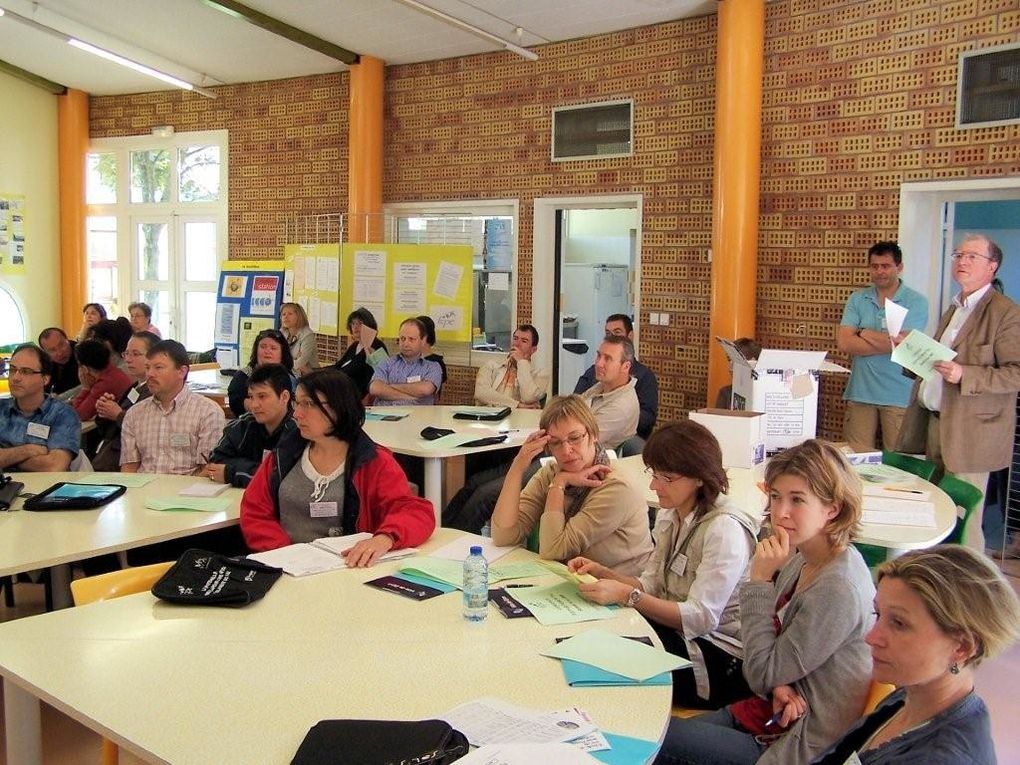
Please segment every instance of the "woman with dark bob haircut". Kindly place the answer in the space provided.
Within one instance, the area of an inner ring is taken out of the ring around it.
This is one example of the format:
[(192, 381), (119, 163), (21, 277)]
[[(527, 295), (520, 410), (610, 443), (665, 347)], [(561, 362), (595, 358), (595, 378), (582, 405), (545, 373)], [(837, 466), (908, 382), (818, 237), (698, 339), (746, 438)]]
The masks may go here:
[(693, 672), (686, 667), (673, 672), (673, 701), (687, 707), (714, 709), (751, 694), (743, 677), (738, 585), (747, 578), (748, 565), (754, 549), (759, 524), (755, 515), (723, 496), (729, 489), (720, 446), (710, 431), (700, 424), (688, 420), (669, 424), (655, 431), (642, 450), (651, 488), (657, 493), (660, 505), (654, 530), (655, 552), (640, 577), (630, 577), (581, 556), (568, 562), (571, 569), (597, 577), (599, 582), (579, 585), (582, 596), (597, 603), (631, 606), (652, 622), (666, 649), (693, 661)]
[(266, 364), (282, 364), (291, 376), (293, 385), (295, 381), (293, 374), (294, 363), (290, 345), (283, 333), (275, 329), (268, 329), (260, 331), (254, 340), (248, 365), (234, 373), (228, 388), (228, 404), (233, 413), (239, 418), (247, 411), (248, 385), (250, 376), (256, 368)]
[(417, 546), (430, 538), (436, 523), (431, 503), (412, 494), (405, 476), (389, 451), (373, 442), (363, 431), (364, 413), (360, 393), (348, 377), (332, 368), (311, 373), (298, 380), (293, 417), (299, 429), (283, 436), (275, 449), (264, 459), (244, 493), (241, 504), (241, 529), (250, 550), (263, 551), (324, 537), (366, 532), (374, 536), (355, 545), (346, 554), (348, 566), (370, 566), (388, 550)]
[[(374, 369), (368, 358), (375, 351), (380, 349), (388, 355), (387, 346), (374, 334), (370, 343), (367, 342), (367, 337), (378, 330), (376, 319), (368, 309), (360, 307), (350, 313), (345, 323), (350, 336), (347, 348), (343, 356), (336, 362), (335, 367), (350, 377), (363, 397), (367, 396)], [(362, 337), (366, 337), (366, 342), (362, 342)]]

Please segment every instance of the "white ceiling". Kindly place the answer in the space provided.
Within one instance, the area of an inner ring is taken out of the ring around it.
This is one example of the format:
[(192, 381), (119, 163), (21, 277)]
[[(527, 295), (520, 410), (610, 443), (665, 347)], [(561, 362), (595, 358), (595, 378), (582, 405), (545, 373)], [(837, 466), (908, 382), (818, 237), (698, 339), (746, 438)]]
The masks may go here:
[[(0, 0), (0, 7), (200, 86), (268, 80), (343, 70), (343, 63), (218, 11), (197, 0)], [(242, 0), (246, 5), (356, 53), (375, 56), (390, 64), (428, 61), (500, 50), (499, 46), (392, 0)], [(524, 47), (594, 35), (715, 12), (716, 0), (421, 0), (426, 4)], [(166, 84), (71, 47), (62, 40), (8, 18), (0, 17), (0, 59), (55, 82), (98, 95), (131, 93), (173, 88)]]

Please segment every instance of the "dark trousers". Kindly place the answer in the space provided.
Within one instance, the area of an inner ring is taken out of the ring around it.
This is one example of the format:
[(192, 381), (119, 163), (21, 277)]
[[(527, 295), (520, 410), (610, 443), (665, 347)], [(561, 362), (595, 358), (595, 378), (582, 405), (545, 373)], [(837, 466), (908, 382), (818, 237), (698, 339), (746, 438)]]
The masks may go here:
[[(673, 703), (688, 708), (714, 710), (753, 695), (744, 678), (742, 671), (742, 660), (735, 657), (703, 638), (695, 638), (694, 642), (698, 645), (704, 659), (709, 679), (709, 699), (698, 697), (694, 673), (690, 667), (673, 671)], [(686, 644), (676, 630), (653, 622), (654, 627), (667, 652), (690, 659)]]

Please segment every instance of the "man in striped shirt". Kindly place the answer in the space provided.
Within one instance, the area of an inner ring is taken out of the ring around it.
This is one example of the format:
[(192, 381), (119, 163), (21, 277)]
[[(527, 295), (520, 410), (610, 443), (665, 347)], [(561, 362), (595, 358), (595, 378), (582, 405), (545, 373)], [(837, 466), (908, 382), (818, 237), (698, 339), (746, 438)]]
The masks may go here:
[(184, 346), (174, 340), (164, 340), (154, 345), (148, 353), (146, 380), (151, 397), (135, 404), (125, 414), (122, 426), (120, 463), (122, 472), (177, 474), (198, 474), (221, 437), (226, 422), (221, 408), (204, 396), (192, 392), (185, 386), (190, 364)]

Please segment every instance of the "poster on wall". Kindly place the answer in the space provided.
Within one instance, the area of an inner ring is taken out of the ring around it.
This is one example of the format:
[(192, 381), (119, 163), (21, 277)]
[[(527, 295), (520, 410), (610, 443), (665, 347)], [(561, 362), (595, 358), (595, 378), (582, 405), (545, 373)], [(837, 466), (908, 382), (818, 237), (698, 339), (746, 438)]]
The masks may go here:
[(0, 192), (0, 273), (24, 273), (26, 269), (25, 199), (24, 195), (7, 194)]
[(284, 292), (287, 301), (297, 303), (303, 307), (307, 315), (310, 328), (315, 332), (332, 335), (337, 335), (340, 292), (340, 249), (338, 244), (295, 244), (284, 245), (285, 259)]
[(279, 308), (283, 298), (284, 261), (233, 261), (224, 263), (220, 273), (215, 316), (214, 339), (217, 360), (221, 368), (239, 368), (247, 363), (255, 337), (260, 331), (276, 327)]

